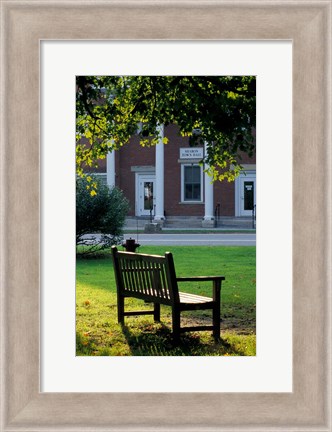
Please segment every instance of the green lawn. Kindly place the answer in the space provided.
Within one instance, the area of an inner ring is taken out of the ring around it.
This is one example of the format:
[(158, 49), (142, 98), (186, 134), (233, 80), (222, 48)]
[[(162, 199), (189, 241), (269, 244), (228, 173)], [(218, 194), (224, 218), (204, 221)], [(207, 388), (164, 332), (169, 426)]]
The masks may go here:
[[(171, 326), (171, 309), (165, 306), (161, 308), (161, 323), (153, 323), (153, 316), (126, 317), (125, 326), (121, 327), (117, 322), (116, 290), (110, 253), (103, 257), (92, 259), (77, 259), (76, 313), (77, 355), (98, 355), (106, 356), (133, 355), (137, 356), (182, 355), (198, 356), (207, 355), (255, 355), (256, 351), (256, 247), (174, 246), (166, 248), (174, 254), (177, 276), (212, 275), (224, 275), (226, 279), (222, 286), (221, 327), (221, 342), (215, 343), (210, 332), (192, 332), (183, 334), (181, 344), (177, 347), (173, 346), (170, 332)], [(212, 292), (210, 283), (180, 283), (180, 290), (211, 296)], [(183, 314), (183, 322), (190, 324), (210, 321), (210, 311), (200, 311)], [(165, 254), (165, 246), (144, 246), (138, 250), (142, 253)], [(145, 309), (151, 307), (136, 299), (127, 299), (126, 309)]]

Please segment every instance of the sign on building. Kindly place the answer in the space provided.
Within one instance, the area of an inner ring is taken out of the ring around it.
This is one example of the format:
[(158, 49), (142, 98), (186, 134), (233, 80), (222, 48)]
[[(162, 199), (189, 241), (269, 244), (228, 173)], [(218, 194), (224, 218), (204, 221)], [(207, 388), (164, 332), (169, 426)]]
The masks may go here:
[(180, 148), (180, 159), (203, 159), (203, 148)]

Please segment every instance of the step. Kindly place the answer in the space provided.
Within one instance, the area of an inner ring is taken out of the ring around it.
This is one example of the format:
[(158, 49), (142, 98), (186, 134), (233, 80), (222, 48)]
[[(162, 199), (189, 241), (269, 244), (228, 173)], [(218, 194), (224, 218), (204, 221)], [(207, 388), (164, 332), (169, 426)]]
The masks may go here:
[[(174, 229), (202, 229), (202, 217), (177, 217), (173, 216), (166, 218), (164, 223), (163, 228)], [(221, 217), (216, 223), (217, 228), (231, 228), (253, 229), (253, 222), (251, 217)], [(124, 229), (135, 229), (144, 230), (145, 225), (150, 222), (150, 217), (127, 217), (125, 222)], [(256, 223), (254, 227), (256, 229)]]

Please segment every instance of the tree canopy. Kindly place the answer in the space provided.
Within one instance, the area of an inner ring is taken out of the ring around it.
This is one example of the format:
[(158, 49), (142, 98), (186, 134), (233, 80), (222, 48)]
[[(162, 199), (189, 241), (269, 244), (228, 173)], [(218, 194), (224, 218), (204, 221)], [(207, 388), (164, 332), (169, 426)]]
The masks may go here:
[[(177, 124), (180, 135), (189, 137), (190, 146), (206, 144), (207, 150), (204, 160), (210, 167), (209, 172), (214, 179), (224, 179), (233, 180), (241, 169), (241, 152), (253, 156), (255, 148), (254, 134), (256, 118), (256, 80), (254, 76), (77, 76), (76, 83), (77, 92), (76, 105), (76, 152), (77, 172), (83, 175), (83, 166), (93, 167), (113, 149), (118, 149), (128, 142), (133, 135), (138, 135), (142, 146), (155, 145), (159, 139), (159, 125)], [(163, 141), (167, 145), (167, 137)]]

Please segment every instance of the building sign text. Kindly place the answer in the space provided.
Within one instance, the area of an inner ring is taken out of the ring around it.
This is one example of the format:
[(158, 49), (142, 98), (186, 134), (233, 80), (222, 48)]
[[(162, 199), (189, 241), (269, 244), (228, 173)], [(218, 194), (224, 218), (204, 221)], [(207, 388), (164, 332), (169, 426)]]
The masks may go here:
[(203, 157), (203, 148), (180, 148), (180, 159), (202, 159)]

